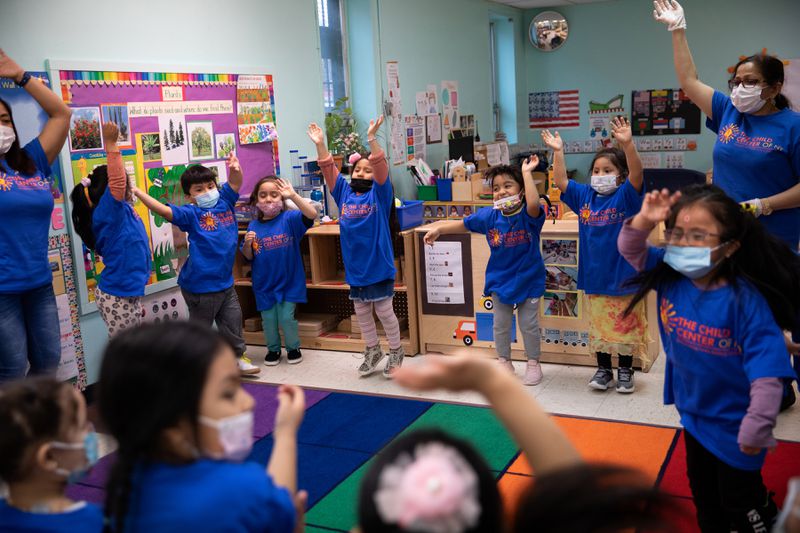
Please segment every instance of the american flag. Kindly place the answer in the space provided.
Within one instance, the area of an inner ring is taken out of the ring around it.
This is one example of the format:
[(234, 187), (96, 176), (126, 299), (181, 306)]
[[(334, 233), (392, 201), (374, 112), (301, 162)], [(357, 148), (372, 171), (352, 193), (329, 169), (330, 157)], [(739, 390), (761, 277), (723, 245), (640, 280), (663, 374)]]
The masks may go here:
[(579, 90), (529, 93), (529, 125), (530, 129), (547, 128), (571, 128), (580, 126), (579, 109)]

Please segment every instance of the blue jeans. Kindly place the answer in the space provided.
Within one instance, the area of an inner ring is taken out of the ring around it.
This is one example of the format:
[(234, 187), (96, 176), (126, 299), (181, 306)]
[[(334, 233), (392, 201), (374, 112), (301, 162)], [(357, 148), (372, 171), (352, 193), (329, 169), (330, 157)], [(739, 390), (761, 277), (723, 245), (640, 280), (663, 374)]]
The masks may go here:
[(20, 293), (0, 293), (0, 383), (25, 376), (28, 365), (30, 363), (30, 374), (38, 374), (55, 373), (60, 361), (60, 334), (58, 313), (52, 283), (39, 288)]

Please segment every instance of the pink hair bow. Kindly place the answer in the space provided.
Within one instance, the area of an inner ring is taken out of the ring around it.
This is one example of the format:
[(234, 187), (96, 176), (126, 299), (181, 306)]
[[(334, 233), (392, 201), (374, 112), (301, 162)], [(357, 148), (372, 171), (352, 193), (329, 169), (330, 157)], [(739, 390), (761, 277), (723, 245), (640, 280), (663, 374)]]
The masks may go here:
[(360, 154), (356, 152), (350, 155), (348, 161), (351, 166), (356, 164), (362, 157), (361, 154)]

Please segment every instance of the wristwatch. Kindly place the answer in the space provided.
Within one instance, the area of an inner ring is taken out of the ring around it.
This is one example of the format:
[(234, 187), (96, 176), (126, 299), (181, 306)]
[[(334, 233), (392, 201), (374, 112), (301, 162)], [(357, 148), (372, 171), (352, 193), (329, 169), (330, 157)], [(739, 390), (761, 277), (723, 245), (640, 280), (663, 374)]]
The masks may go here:
[(23, 87), (29, 82), (31, 78), (31, 74), (28, 71), (24, 72), (22, 77), (20, 81), (15, 81), (16, 85), (20, 86), (18, 87)]

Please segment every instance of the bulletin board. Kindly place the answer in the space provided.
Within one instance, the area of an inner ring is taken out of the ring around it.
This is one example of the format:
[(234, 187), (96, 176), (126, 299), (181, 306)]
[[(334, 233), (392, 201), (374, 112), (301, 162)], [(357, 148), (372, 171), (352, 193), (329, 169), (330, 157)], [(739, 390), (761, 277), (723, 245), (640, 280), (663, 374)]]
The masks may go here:
[[(101, 134), (103, 122), (112, 121), (120, 125), (119, 145), (128, 176), (137, 186), (163, 202), (181, 205), (186, 202), (178, 178), (189, 165), (201, 164), (215, 172), (220, 183), (227, 181), (226, 157), (229, 152), (236, 151), (244, 174), (240, 195), (246, 198), (260, 176), (280, 173), (272, 76), (254, 70), (194, 68), (166, 66), (48, 61), (50, 78), (59, 82), (56, 90), (73, 111), (69, 135), (60, 156), (64, 174), (65, 196), (97, 166), (107, 164)], [(163, 219), (150, 213), (139, 201), (133, 206), (145, 224), (153, 255), (153, 269), (146, 288), (147, 295), (174, 287), (179, 269), (187, 254), (186, 236)], [(85, 248), (74, 229), (70, 228), (81, 314), (95, 312), (94, 289), (103, 271), (102, 258)]]
[(653, 89), (653, 90), (632, 91), (631, 123), (633, 135), (695, 134), (701, 133), (701, 111), (688, 97), (681, 89)]

